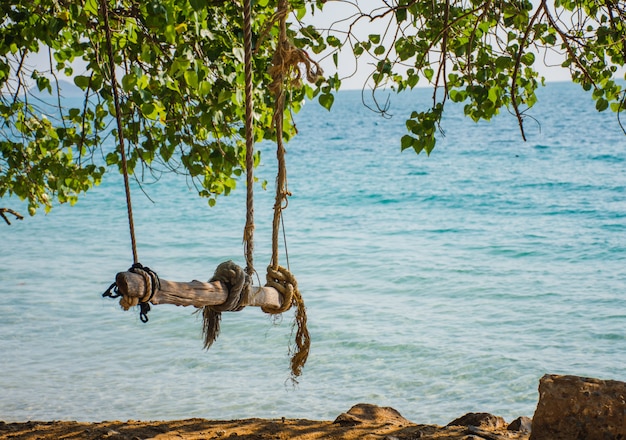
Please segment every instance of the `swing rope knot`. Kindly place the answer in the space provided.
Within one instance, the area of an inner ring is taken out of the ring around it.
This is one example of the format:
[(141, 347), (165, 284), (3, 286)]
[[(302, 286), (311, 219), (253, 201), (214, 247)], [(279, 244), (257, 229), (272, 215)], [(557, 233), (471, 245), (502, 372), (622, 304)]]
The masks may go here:
[(266, 282), (266, 286), (275, 288), (282, 296), (282, 303), (280, 308), (271, 308), (263, 307), (262, 310), (266, 313), (275, 315), (280, 314), (288, 310), (295, 305), (296, 309), (294, 326), (296, 332), (293, 344), (290, 348), (291, 360), (291, 380), (297, 384), (296, 378), (301, 375), (302, 370), (307, 360), (310, 349), (310, 336), (307, 326), (307, 321), (306, 308), (295, 277), (287, 268), (277, 265), (270, 265), (267, 269)]
[(287, 0), (279, 0), (277, 7), (277, 11), (275, 17), (279, 22), (279, 41), (268, 72), (272, 80), (268, 87), (271, 93), (284, 98), (284, 91), (283, 87), (285, 80), (289, 80), (297, 87), (301, 86), (302, 72), (299, 66), (304, 66), (305, 75), (308, 82), (314, 83), (323, 75), (323, 71), (317, 62), (311, 59), (307, 52), (296, 47), (289, 39), (287, 35), (287, 18), (291, 8)]
[(217, 338), (220, 331), (221, 313), (227, 311), (232, 311), (234, 312), (242, 310), (249, 301), (251, 286), (251, 277), (239, 266), (231, 261), (227, 261), (218, 265), (213, 276), (209, 281), (211, 282), (218, 281), (222, 283), (226, 286), (229, 295), (223, 304), (203, 307), (203, 321), (204, 348), (208, 350)]
[(289, 270), (281, 266), (274, 266), (270, 265), (267, 269), (266, 280), (266, 286), (276, 289), (282, 297), (282, 303), (280, 308), (273, 308), (263, 307), (262, 309), (265, 313), (276, 314), (282, 313), (290, 309), (294, 302), (294, 294), (298, 288), (296, 279)]
[(139, 263), (134, 263), (128, 271), (142, 276), (144, 280), (144, 294), (140, 297), (129, 296), (121, 294), (116, 282), (112, 283), (106, 291), (101, 295), (104, 297), (116, 298), (121, 297), (119, 303), (122, 308), (126, 311), (135, 306), (140, 305), (140, 319), (143, 323), (147, 323), (149, 319), (147, 315), (151, 308), (149, 303), (156, 291), (160, 289), (161, 285), (159, 277), (155, 272)]

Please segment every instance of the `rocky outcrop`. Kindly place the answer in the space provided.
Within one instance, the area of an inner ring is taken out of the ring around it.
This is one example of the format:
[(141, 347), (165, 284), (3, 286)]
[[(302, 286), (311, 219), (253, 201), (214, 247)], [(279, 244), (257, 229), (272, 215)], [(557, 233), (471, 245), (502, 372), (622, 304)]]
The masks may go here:
[(389, 407), (382, 407), (371, 404), (360, 403), (355, 405), (346, 413), (342, 413), (335, 419), (334, 423), (344, 426), (352, 426), (362, 424), (374, 424), (405, 425), (413, 424), (409, 420), (405, 419), (397, 410)]
[(626, 383), (618, 381), (604, 380), (574, 376), (546, 375), (540, 380), (539, 389), (539, 401), (533, 419), (530, 440), (611, 440), (626, 439)]
[(474, 426), (480, 428), (498, 429), (504, 427), (506, 423), (502, 417), (493, 415), (488, 413), (468, 413), (458, 418), (449, 423), (447, 426)]
[(521, 416), (512, 421), (507, 427), (507, 430), (513, 431), (526, 432), (531, 432), (532, 428), (532, 419), (525, 416)]

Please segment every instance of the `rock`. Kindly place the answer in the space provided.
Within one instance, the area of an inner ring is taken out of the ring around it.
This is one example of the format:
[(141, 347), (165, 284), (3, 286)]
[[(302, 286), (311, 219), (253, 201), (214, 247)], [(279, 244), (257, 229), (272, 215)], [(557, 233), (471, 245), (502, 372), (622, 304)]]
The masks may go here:
[(452, 421), (446, 426), (473, 426), (492, 429), (498, 429), (505, 426), (505, 420), (501, 417), (486, 413), (468, 413)]
[(376, 405), (362, 403), (353, 406), (347, 413), (343, 413), (336, 418), (335, 423), (348, 426), (360, 424), (382, 424), (407, 425), (412, 423), (406, 419), (395, 409), (388, 407), (380, 407)]
[(523, 415), (522, 417), (519, 417), (513, 421), (507, 426), (507, 430), (511, 431), (526, 432), (531, 432), (532, 424), (532, 419)]
[(354, 416), (351, 415), (347, 413), (342, 413), (334, 420), (333, 424), (338, 424), (342, 426), (353, 426), (364, 423), (363, 422), (363, 421)]
[(599, 440), (614, 440), (626, 438), (626, 383), (618, 381), (589, 378), (574, 376), (546, 375), (540, 379), (539, 388), (539, 401), (532, 422), (532, 429), (530, 440), (568, 440), (572, 439)]

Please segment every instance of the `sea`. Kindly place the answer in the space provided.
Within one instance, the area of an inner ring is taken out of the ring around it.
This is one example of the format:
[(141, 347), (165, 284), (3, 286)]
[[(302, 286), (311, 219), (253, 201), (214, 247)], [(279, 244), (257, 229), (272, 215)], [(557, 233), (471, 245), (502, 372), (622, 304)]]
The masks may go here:
[[(332, 420), (358, 402), (393, 407), (413, 423), (445, 424), (468, 412), (488, 412), (510, 420), (535, 414), (539, 381), (544, 374), (574, 375), (626, 381), (626, 137), (615, 112), (597, 112), (591, 96), (572, 83), (549, 83), (538, 92), (539, 104), (525, 112), (526, 142), (522, 138), (516, 118), (505, 110), (490, 122), (475, 123), (463, 115), (463, 105), (449, 102), (435, 149), (429, 155), (399, 148), (407, 117), (430, 106), (433, 92), (424, 89), (402, 94), (353, 90), (339, 92), (330, 113), (312, 100), (294, 117), (299, 132), (287, 145), (288, 186), (292, 195), (283, 216), (280, 261), (295, 274), (306, 305), (312, 343), (309, 359), (296, 385), (289, 380), (289, 346), (293, 336), (293, 309), (276, 318), (255, 307), (223, 314), (221, 334), (209, 351), (203, 349), (201, 317), (190, 307), (153, 305), (147, 324), (140, 321), (138, 310), (123, 311), (115, 300), (101, 296), (118, 274), (133, 264), (122, 179), (115, 168), (74, 206), (57, 205), (48, 213), (0, 224), (0, 420), (167, 420), (197, 417), (224, 420), (244, 418), (300, 418)], [(245, 181), (211, 208), (185, 176), (169, 174), (151, 176), (146, 170), (143, 186), (130, 179), (139, 261), (170, 281), (208, 280), (219, 263), (230, 259), (244, 266)], [(255, 265), (261, 286), (271, 254), (271, 226), (276, 170), (275, 145), (262, 142), (255, 192)], [(0, 205), (28, 213), (21, 201), (5, 197)], [(387, 109), (383, 115), (370, 109), (376, 101)]]

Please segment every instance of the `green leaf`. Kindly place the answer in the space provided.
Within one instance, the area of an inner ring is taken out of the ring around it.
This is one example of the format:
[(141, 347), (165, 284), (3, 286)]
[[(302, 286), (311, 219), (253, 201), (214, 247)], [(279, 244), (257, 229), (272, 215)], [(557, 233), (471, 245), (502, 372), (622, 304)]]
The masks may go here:
[(434, 75), (434, 70), (431, 68), (424, 68), (423, 71), (424, 75), (428, 81), (431, 81)]
[(134, 73), (130, 73), (128, 74), (123, 76), (122, 79), (122, 87), (125, 92), (129, 92), (130, 91), (134, 88), (137, 83), (137, 77)]
[(324, 93), (326, 94), (321, 94), (318, 99), (319, 99), (319, 103), (325, 108), (328, 110), (330, 110), (334, 102), (334, 95), (333, 95), (329, 93)]
[(197, 73), (193, 70), (188, 70), (184, 72), (184, 77), (187, 84), (190, 88), (195, 89), (198, 87), (198, 77)]
[(144, 116), (149, 119), (155, 119), (157, 115), (157, 111), (156, 106), (151, 102), (147, 102), (149, 103), (143, 103), (141, 106), (141, 110)]
[(206, 81), (202, 81), (199, 85), (198, 90), (200, 94), (200, 95), (205, 96), (209, 95), (211, 93), (212, 89), (212, 85), (210, 82)]
[(403, 151), (409, 148), (412, 148), (414, 144), (414, 138), (409, 135), (403, 135), (401, 139), (401, 150)]
[(419, 80), (419, 76), (415, 74), (414, 74), (407, 76), (407, 84), (411, 89), (415, 87), (418, 84)]
[(341, 45), (341, 41), (336, 37), (332, 35), (330, 35), (326, 38), (326, 42), (327, 42), (329, 46), (334, 47), (340, 47)]
[(499, 56), (498, 58), (497, 56), (495, 63), (496, 67), (497, 67), (504, 70), (510, 67), (512, 62), (512, 58), (508, 56)]
[(47, 90), (47, 91), (51, 93), (52, 91), (50, 80), (49, 78), (43, 76), (39, 76), (41, 77), (36, 78), (36, 83), (39, 91)]
[(89, 87), (90, 83), (90, 78), (86, 76), (82, 76), (78, 75), (74, 77), (74, 84), (83, 90), (85, 90)]
[(137, 78), (137, 80), (136, 84), (139, 89), (143, 89), (147, 88), (149, 84), (149, 80), (147, 76), (141, 76)]
[[(304, 7), (300, 7), (295, 10), (297, 20), (301, 20), (305, 17), (306, 13), (306, 8)], [(265, 6), (267, 6), (266, 4)]]
[(108, 166), (117, 164), (119, 160), (119, 156), (115, 153), (112, 152), (107, 154), (105, 159)]
[(396, 17), (396, 21), (399, 23), (403, 22), (403, 21), (407, 20), (407, 12), (406, 8), (397, 8), (395, 12)]
[(535, 55), (531, 52), (526, 52), (521, 58), (521, 62), (526, 65), (529, 66), (533, 64), (535, 60)]
[(194, 10), (194, 11), (199, 12), (199, 11), (203, 10), (206, 5), (206, 4), (205, 0), (190, 0), (190, 4)]
[(466, 99), (466, 95), (464, 91), (460, 91), (456, 89), (453, 89), (449, 91), (449, 95), (450, 99), (454, 102), (461, 102), (465, 100)]
[(97, 0), (86, 0), (85, 3), (84, 7), (84, 11), (92, 15), (99, 15), (99, 5)]

